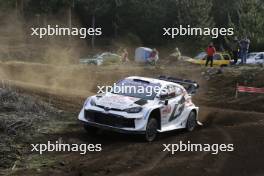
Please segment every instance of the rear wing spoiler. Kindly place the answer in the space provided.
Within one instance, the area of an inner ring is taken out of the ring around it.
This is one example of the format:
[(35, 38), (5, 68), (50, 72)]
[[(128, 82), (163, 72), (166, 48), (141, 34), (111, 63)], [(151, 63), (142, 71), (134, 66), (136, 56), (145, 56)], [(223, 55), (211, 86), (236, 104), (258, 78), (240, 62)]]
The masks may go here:
[(181, 85), (187, 90), (188, 94), (195, 94), (198, 88), (199, 88), (199, 84), (195, 81), (191, 80), (181, 79), (168, 76), (159, 76), (158, 79), (161, 80), (167, 81), (170, 82), (177, 83)]

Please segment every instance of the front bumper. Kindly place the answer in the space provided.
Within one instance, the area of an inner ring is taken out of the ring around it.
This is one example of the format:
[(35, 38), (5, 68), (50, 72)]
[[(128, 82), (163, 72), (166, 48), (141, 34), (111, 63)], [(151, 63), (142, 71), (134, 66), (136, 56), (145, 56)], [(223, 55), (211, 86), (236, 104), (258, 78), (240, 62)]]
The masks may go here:
[(145, 133), (145, 128), (147, 121), (147, 119), (140, 115), (138, 116), (134, 115), (130, 117), (123, 116), (122, 113), (114, 113), (104, 112), (96, 110), (86, 110), (83, 108), (80, 113), (78, 119), (84, 124), (100, 128), (118, 132), (125, 133), (141, 134)]
[(80, 122), (84, 125), (86, 125), (99, 128), (101, 129), (108, 130), (120, 133), (129, 134), (145, 134), (145, 131), (140, 131), (130, 130), (122, 129), (111, 126), (101, 124), (90, 122), (86, 122), (82, 121)]
[(110, 113), (104, 113), (100, 111), (90, 110), (84, 110), (84, 118), (88, 121), (94, 123), (110, 126), (116, 127), (119, 128), (135, 128), (135, 119), (133, 118), (125, 118), (124, 116), (116, 114)]

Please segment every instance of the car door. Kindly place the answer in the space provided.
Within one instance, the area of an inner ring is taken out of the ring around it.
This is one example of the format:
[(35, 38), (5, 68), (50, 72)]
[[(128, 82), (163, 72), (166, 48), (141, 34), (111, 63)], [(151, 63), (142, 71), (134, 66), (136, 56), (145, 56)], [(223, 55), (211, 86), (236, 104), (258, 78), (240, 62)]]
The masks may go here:
[(260, 53), (262, 54), (258, 54), (255, 58), (256, 65), (257, 64), (263, 64), (264, 62), (264, 54)]
[(184, 109), (185, 98), (184, 97), (183, 90), (179, 87), (175, 85), (169, 85), (163, 89), (164, 92), (168, 92), (165, 96), (160, 98), (163, 100), (168, 100), (168, 105), (164, 105), (161, 109), (161, 122), (162, 124), (173, 123), (177, 123), (177, 120), (178, 122), (180, 116)]
[(220, 64), (226, 66), (230, 64), (231, 58), (229, 54), (223, 54), (222, 57), (223, 55), (223, 59), (224, 59), (222, 64)]
[(216, 53), (213, 58), (213, 65), (215, 66), (223, 64), (221, 63), (222, 61), (223, 60), (221, 55), (217, 53)]

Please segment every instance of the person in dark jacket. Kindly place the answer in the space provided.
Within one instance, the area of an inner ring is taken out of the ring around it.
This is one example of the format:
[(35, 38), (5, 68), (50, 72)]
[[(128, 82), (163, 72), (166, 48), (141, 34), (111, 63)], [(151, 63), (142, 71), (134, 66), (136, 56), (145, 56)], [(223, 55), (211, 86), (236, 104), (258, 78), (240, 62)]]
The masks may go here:
[(216, 50), (212, 42), (211, 42), (207, 48), (206, 50), (207, 56), (206, 62), (205, 66), (207, 67), (209, 62), (210, 62), (210, 66), (213, 67), (213, 58), (216, 52)]
[(239, 41), (241, 42), (239, 42), (240, 48), (241, 60), (241, 64), (246, 64), (247, 60), (248, 50), (249, 52), (250, 41), (247, 37), (246, 35), (245, 38)]
[(240, 48), (238, 39), (236, 38), (238, 37), (235, 37), (232, 42), (231, 44), (231, 48), (232, 56), (234, 60), (233, 64), (235, 65), (235, 63), (236, 65), (239, 57), (239, 48)]

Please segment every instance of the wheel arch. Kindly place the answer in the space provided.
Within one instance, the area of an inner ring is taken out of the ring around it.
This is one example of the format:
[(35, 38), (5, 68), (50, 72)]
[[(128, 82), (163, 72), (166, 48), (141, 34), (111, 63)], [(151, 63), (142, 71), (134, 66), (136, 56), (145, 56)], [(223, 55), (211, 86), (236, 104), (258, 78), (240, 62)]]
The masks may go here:
[(155, 108), (157, 109), (154, 109), (150, 112), (149, 119), (152, 118), (153, 118), (157, 119), (158, 123), (158, 128), (160, 131), (161, 127), (161, 113), (159, 108)]
[(198, 109), (197, 108), (193, 108), (190, 112), (190, 113), (193, 112), (195, 113), (196, 119), (197, 121), (198, 115)]

